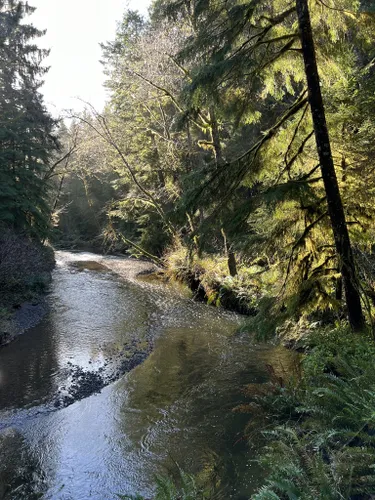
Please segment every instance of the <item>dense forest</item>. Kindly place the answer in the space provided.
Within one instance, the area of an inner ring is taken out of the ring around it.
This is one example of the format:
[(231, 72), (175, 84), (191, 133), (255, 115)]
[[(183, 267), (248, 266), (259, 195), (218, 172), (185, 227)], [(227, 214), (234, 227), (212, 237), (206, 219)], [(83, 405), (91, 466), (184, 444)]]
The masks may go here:
[[(375, 258), (375, 201), (375, 9), (372, 0), (250, 0), (243, 1), (155, 0), (146, 19), (137, 12), (126, 10), (113, 40), (102, 44), (102, 61), (109, 98), (102, 111), (87, 103), (84, 113), (69, 112), (64, 120), (53, 120), (46, 110), (40, 90), (45, 53), (37, 48), (34, 39), (43, 34), (22, 21), (32, 8), (20, 1), (0, 1), (0, 107), (0, 155), (1, 197), (0, 277), (3, 308), (12, 293), (28, 294), (44, 280), (40, 277), (54, 265), (50, 246), (126, 254), (153, 260), (168, 278), (186, 282), (202, 300), (249, 315), (249, 332), (264, 340), (276, 338), (306, 353), (297, 377), (274, 378), (262, 389), (249, 389), (249, 427), (268, 425), (262, 462), (270, 474), (254, 499), (373, 498), (375, 487), (375, 385), (374, 356)], [(159, 479), (159, 498), (215, 498), (215, 485), (201, 485), (196, 479), (182, 474), (178, 485)]]
[[(204, 259), (211, 260), (219, 281), (226, 279), (225, 286), (246, 288), (244, 301), (257, 303), (267, 297), (267, 308), (287, 309), (289, 316), (298, 317), (318, 311), (341, 311), (344, 298), (352, 329), (361, 329), (364, 323), (360, 294), (374, 295), (368, 268), (373, 236), (372, 173), (372, 16), (368, 6), (353, 2), (325, 4), (319, 1), (308, 4), (304, 2), (257, 2), (226, 4), (155, 2), (146, 21), (135, 12), (126, 12), (114, 40), (103, 45), (103, 61), (110, 98), (103, 112), (88, 106), (85, 114), (75, 115), (66, 135), (66, 149), (75, 148), (67, 168), (60, 173), (57, 208), (60, 212), (57, 230), (60, 244), (89, 244), (110, 250), (126, 248), (132, 253), (167, 259), (174, 267), (205, 273)], [(211, 301), (220, 301), (221, 284), (212, 283)], [(228, 270), (220, 260), (224, 255), (228, 260)]]

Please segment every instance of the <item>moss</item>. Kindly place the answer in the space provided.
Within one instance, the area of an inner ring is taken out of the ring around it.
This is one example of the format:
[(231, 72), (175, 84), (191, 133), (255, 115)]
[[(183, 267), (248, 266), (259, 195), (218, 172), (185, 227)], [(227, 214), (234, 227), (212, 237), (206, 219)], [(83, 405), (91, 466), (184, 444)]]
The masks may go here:
[(259, 273), (259, 266), (246, 267), (240, 264), (238, 268), (238, 274), (235, 278), (229, 275), (226, 256), (218, 255), (204, 255), (200, 257), (190, 255), (186, 247), (178, 246), (168, 252), (165, 257), (166, 267), (166, 274), (171, 278), (183, 282), (193, 291), (195, 298), (206, 302), (210, 305), (221, 307), (247, 315), (254, 316), (258, 311), (258, 302), (261, 297), (260, 288), (256, 278)]

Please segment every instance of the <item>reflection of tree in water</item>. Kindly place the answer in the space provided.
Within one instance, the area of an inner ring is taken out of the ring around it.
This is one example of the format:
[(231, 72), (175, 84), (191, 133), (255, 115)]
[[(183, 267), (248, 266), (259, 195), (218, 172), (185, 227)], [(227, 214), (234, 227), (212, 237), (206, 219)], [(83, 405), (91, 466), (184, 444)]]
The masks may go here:
[(206, 342), (202, 341), (202, 333), (198, 334), (189, 328), (178, 328), (170, 331), (159, 340), (157, 348), (131, 378), (134, 389), (131, 394), (131, 405), (136, 408), (146, 407), (151, 411), (152, 407), (165, 408), (179, 400), (186, 393), (197, 385), (203, 383), (206, 378), (210, 376), (210, 372), (217, 362), (217, 355), (213, 350), (209, 350)]
[(124, 457), (129, 451), (129, 439), (135, 449), (140, 442), (154, 455), (142, 467), (142, 474), (152, 476), (155, 472), (178, 477), (176, 463), (187, 472), (197, 474), (203, 481), (215, 486), (222, 498), (226, 498), (236, 489), (238, 495), (247, 493), (257, 487), (262, 473), (256, 464), (248, 465), (255, 454), (248, 449), (244, 432), (249, 415), (231, 411), (246, 400), (241, 388), (249, 383), (262, 383), (268, 379), (266, 363), (288, 367), (288, 355), (278, 349), (253, 347), (247, 342), (224, 334), (234, 329), (233, 324), (224, 322), (219, 332), (213, 332), (206, 323), (207, 317), (192, 328), (170, 328), (159, 340), (155, 350), (148, 359), (129, 376), (130, 391), (118, 421), (120, 432), (128, 438), (124, 450)]
[(56, 372), (58, 367), (56, 354), (56, 335), (54, 331), (54, 322), (48, 317), (36, 327), (30, 330), (0, 352), (0, 408), (20, 407), (30, 403), (39, 403), (48, 399), (54, 392), (56, 388), (51, 375)]
[(46, 484), (46, 479), (39, 462), (31, 451), (27, 446), (21, 434), (12, 428), (8, 428), (0, 434), (0, 500), (35, 500), (41, 498)]

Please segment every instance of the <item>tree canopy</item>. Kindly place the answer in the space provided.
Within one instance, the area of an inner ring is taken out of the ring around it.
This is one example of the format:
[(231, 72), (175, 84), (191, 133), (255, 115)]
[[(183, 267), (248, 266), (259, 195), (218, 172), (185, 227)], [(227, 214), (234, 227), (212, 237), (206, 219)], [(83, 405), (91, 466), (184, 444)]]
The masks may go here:
[[(100, 202), (103, 216), (95, 231), (97, 241), (127, 241), (151, 254), (160, 256), (178, 241), (198, 255), (222, 253), (247, 265), (260, 257), (268, 261), (264, 274), (276, 266), (283, 271), (274, 284), (273, 296), (297, 312), (339, 307), (343, 300), (341, 278), (343, 273), (346, 296), (352, 295), (361, 325), (360, 287), (372, 288), (357, 277), (356, 258), (371, 247), (374, 214), (372, 162), (373, 154), (373, 65), (374, 17), (368, 3), (355, 0), (312, 1), (307, 3), (317, 67), (322, 109), (331, 150), (321, 151), (327, 140), (316, 143), (319, 132), (311, 80), (311, 65), (304, 60), (303, 28), (301, 24), (301, 3), (284, 0), (233, 2), (158, 0), (153, 4), (147, 21), (134, 11), (126, 11), (114, 40), (103, 45), (103, 60), (110, 97), (103, 112), (88, 107), (86, 116), (76, 116), (80, 127), (97, 138), (91, 142), (81, 139), (88, 154), (78, 160), (82, 185), (89, 201), (88, 181), (96, 176), (103, 185), (111, 185), (111, 196)], [(325, 170), (324, 160), (327, 153), (331, 160), (330, 174)], [(331, 195), (331, 175), (337, 180), (336, 191)], [(235, 265), (230, 274), (238, 273)]]

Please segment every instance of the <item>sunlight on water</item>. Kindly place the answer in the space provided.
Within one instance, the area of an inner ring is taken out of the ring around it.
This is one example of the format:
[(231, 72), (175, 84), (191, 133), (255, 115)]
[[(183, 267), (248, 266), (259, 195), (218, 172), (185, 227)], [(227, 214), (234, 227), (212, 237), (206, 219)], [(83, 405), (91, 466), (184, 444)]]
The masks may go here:
[[(117, 493), (152, 495), (155, 474), (176, 473), (176, 462), (188, 472), (210, 474), (220, 469), (225, 495), (237, 498), (252, 491), (259, 477), (259, 469), (250, 461), (253, 456), (244, 444), (243, 431), (248, 416), (231, 412), (232, 408), (243, 401), (241, 389), (245, 383), (266, 381), (265, 359), (287, 363), (289, 354), (284, 351), (253, 345), (248, 337), (236, 334), (242, 321), (241, 317), (194, 302), (176, 287), (134, 280), (136, 273), (148, 268), (150, 264), (127, 259), (103, 257), (88, 253), (58, 252), (53, 284), (48, 298), (49, 312), (42, 322), (0, 352), (0, 483), (0, 499), (35, 498), (42, 492), (45, 499), (115, 499)], [(141, 350), (155, 340), (154, 350), (144, 362), (97, 393), (59, 409), (52, 404), (57, 395), (65, 395), (71, 378), (70, 367), (78, 365), (93, 372), (110, 367), (128, 356), (130, 348)], [(98, 262), (108, 267), (107, 273), (80, 269), (76, 262)]]

